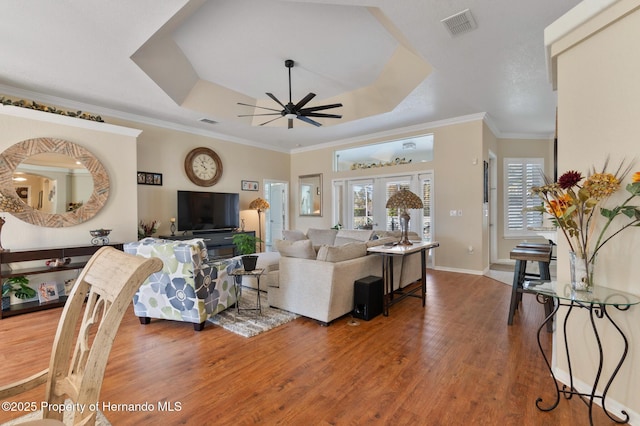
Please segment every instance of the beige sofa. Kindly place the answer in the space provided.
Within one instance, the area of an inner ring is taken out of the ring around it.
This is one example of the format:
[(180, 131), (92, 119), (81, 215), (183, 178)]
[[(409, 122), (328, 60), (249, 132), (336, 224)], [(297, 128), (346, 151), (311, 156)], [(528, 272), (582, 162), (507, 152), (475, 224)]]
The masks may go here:
[[(267, 289), (269, 305), (320, 321), (325, 325), (353, 310), (353, 290), (355, 281), (370, 275), (382, 276), (382, 260), (378, 255), (367, 255), (367, 247), (398, 241), (400, 237), (399, 233), (386, 231), (356, 230), (309, 229), (306, 235), (299, 231), (284, 231), (285, 240), (276, 240), (276, 247), (281, 255), (277, 280), (271, 280)], [(394, 262), (394, 289), (400, 288), (421, 279), (420, 260), (419, 255), (410, 255), (403, 258), (403, 262)], [(416, 234), (412, 234), (411, 239), (420, 239)]]

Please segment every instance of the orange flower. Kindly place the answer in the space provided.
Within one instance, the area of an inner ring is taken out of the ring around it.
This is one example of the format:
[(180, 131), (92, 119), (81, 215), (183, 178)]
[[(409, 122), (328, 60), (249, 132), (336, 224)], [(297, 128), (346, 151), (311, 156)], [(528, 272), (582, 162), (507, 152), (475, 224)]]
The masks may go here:
[(562, 217), (568, 208), (572, 203), (572, 199), (567, 193), (555, 200), (550, 200), (549, 204), (547, 209), (549, 213), (555, 217)]
[(632, 179), (631, 177), (632, 182), (640, 182), (640, 172), (637, 172), (633, 174)]

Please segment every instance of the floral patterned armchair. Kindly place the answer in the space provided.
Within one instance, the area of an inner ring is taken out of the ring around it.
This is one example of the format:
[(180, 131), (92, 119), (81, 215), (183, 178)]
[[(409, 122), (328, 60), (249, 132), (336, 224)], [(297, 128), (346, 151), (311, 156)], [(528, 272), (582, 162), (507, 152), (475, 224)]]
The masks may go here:
[(176, 241), (151, 238), (145, 238), (137, 242), (125, 243), (124, 248), (125, 252), (146, 257), (159, 257), (164, 265), (161, 271), (153, 274), (142, 284), (133, 299), (135, 315), (139, 317), (141, 324), (148, 324), (151, 318), (166, 319), (193, 323), (196, 331), (202, 330), (208, 318), (236, 304), (235, 279), (227, 273), (240, 266), (240, 259), (225, 259), (218, 261), (209, 261), (206, 246), (202, 239)]

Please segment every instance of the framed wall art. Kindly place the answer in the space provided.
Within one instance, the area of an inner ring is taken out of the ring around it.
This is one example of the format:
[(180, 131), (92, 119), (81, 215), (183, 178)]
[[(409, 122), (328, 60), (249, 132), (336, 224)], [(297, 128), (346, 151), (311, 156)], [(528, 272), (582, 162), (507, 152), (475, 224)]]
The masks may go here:
[(256, 181), (241, 180), (241, 189), (244, 191), (258, 191), (259, 189), (259, 183)]
[(137, 171), (137, 183), (147, 185), (155, 185), (162, 186), (162, 173), (157, 173), (143, 172)]

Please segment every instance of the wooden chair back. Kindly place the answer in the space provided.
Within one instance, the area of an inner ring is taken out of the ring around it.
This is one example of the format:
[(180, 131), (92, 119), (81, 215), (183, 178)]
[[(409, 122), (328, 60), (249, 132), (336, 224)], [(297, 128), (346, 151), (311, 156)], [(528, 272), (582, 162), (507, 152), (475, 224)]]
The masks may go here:
[[(95, 424), (96, 411), (90, 411), (91, 405), (98, 406), (98, 400), (107, 362), (115, 336), (125, 312), (139, 286), (148, 276), (162, 269), (162, 260), (155, 258), (145, 258), (124, 253), (111, 247), (103, 247), (92, 256), (74, 284), (63, 310), (54, 341), (49, 368), (45, 400), (50, 404), (63, 404), (67, 398), (80, 407), (86, 407), (84, 413), (75, 411), (74, 424)], [(62, 419), (62, 413), (43, 409), (43, 419)]]

